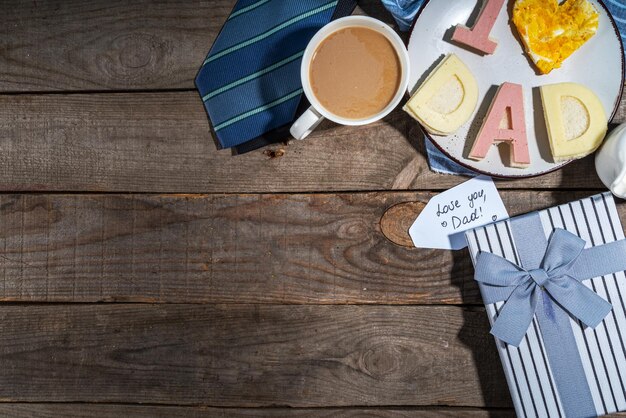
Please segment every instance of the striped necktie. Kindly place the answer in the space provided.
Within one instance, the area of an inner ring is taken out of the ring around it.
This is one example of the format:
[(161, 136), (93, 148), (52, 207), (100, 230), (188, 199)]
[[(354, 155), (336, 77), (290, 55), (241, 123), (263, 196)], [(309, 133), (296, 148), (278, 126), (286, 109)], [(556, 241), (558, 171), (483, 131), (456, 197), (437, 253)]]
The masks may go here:
[(304, 50), (312, 36), (334, 16), (339, 0), (238, 0), (230, 15), (214, 43), (196, 78), (196, 84), (212, 124), (214, 134), (223, 148), (234, 147), (259, 137), (271, 131), (289, 124), (293, 121), (303, 92), (300, 77), (300, 65)]

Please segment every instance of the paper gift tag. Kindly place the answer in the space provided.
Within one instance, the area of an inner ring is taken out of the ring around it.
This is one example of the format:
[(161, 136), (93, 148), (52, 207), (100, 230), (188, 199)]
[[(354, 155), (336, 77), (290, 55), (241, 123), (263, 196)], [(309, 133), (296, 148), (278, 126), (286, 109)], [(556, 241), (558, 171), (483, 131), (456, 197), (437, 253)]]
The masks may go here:
[(465, 248), (467, 244), (463, 232), (467, 230), (505, 219), (509, 217), (506, 209), (492, 179), (486, 176), (479, 176), (434, 197), (427, 204), (409, 230), (409, 234), (415, 246), (421, 248), (451, 249), (456, 250)]

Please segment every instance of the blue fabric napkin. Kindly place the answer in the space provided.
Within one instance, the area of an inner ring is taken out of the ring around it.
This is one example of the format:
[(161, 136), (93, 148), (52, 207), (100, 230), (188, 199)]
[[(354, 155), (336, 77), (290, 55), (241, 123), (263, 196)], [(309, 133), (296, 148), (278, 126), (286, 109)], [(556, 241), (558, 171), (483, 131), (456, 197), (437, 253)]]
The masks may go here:
[(401, 31), (405, 31), (409, 30), (415, 17), (425, 0), (382, 0), (382, 3), (393, 16), (397, 23)]
[[(381, 0), (384, 5), (394, 17), (401, 30), (408, 30), (412, 24), (418, 11), (423, 4), (425, 0)], [(468, 175), (476, 175), (478, 174), (456, 163), (448, 158), (437, 148), (432, 143), (428, 138), (425, 138), (425, 142), (428, 159), (431, 170), (445, 174)], [(620, 32), (622, 42), (626, 43), (626, 0), (605, 0), (605, 4), (614, 18)]]

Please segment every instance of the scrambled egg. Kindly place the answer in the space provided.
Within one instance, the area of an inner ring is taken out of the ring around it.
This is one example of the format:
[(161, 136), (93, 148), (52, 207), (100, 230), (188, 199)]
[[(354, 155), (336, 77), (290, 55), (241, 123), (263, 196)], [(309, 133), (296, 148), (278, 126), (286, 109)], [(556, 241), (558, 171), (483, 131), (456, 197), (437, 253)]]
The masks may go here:
[(516, 0), (513, 11), (513, 21), (524, 43), (526, 50), (541, 73), (546, 74), (561, 66), (562, 62), (579, 48), (597, 32), (599, 21), (599, 14), (593, 5), (587, 0), (565, 0), (560, 6), (558, 0)]

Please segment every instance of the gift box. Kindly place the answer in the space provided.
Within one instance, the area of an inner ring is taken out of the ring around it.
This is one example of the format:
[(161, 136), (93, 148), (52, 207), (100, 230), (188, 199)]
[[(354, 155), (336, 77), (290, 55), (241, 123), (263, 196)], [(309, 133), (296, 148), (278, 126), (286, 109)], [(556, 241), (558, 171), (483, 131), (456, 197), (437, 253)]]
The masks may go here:
[(467, 231), (466, 236), (478, 281), (517, 415), (521, 417), (575, 417), (598, 416), (626, 410), (626, 276), (626, 241), (612, 194), (606, 193)]

